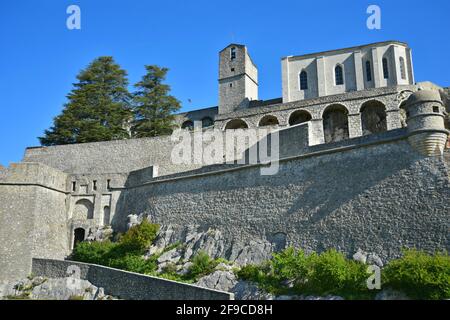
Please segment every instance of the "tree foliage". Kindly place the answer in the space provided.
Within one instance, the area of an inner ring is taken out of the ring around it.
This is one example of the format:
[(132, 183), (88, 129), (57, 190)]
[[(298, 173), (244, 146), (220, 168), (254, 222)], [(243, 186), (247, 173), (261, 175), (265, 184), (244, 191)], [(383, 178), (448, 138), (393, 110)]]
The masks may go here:
[(173, 128), (173, 122), (174, 118), (173, 113), (180, 109), (180, 102), (174, 97), (169, 94), (170, 88), (167, 84), (163, 84), (168, 70), (167, 68), (161, 68), (155, 65), (146, 65), (146, 72), (141, 81), (135, 84), (136, 90), (133, 95), (135, 107), (135, 118), (133, 128), (133, 136), (138, 138), (143, 137), (152, 137), (160, 135), (166, 135), (171, 133)]

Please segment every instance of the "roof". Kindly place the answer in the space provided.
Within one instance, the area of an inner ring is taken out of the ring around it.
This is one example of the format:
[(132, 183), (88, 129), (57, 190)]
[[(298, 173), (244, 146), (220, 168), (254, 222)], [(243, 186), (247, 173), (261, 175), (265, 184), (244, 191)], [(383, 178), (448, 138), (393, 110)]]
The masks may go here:
[(319, 52), (306, 54), (302, 55), (290, 56), (283, 57), (282, 60), (287, 59), (292, 60), (309, 58), (317, 56), (325, 55), (329, 55), (348, 52), (349, 51), (355, 51), (365, 49), (369, 47), (379, 46), (392, 44), (396, 44), (408, 47), (410, 46), (407, 43), (395, 40), (390, 40), (388, 41), (378, 42), (362, 45), (344, 48)]

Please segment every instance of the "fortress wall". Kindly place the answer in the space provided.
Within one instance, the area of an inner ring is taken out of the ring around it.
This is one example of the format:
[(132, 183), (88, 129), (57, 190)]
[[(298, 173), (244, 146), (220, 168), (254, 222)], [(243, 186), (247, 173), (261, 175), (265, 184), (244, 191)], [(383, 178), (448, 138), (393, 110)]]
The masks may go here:
[[(80, 174), (126, 173), (143, 169), (152, 166), (156, 166), (158, 170), (158, 177), (197, 169), (203, 166), (199, 163), (191, 163), (175, 164), (171, 158), (171, 153), (178, 141), (172, 141), (170, 136), (124, 140), (56, 146), (37, 148), (27, 148), (23, 161), (41, 163), (67, 173)], [(288, 147), (290, 152), (298, 153), (308, 142), (307, 128), (290, 127), (280, 131), (280, 142)], [(245, 136), (249, 130), (242, 129), (234, 134), (238, 136)], [(191, 146), (195, 145), (193, 138), (194, 133), (190, 133)], [(284, 143), (284, 137), (297, 139), (297, 141), (290, 140)], [(210, 145), (211, 141), (203, 141), (203, 147)], [(220, 131), (224, 142), (226, 132)], [(226, 150), (224, 146), (223, 153)]]
[[(288, 243), (309, 250), (323, 250), (333, 247), (350, 254), (354, 253), (358, 248), (377, 253), (384, 258), (392, 258), (398, 256), (402, 247), (417, 247), (425, 250), (450, 249), (448, 226), (449, 217), (448, 200), (450, 195), (449, 180), (443, 159), (439, 157), (427, 158), (418, 155), (404, 139), (374, 144), (345, 151), (329, 153), (325, 151), (322, 155), (300, 158), (281, 162), (279, 174), (261, 177), (259, 166), (252, 166), (225, 173), (219, 173), (155, 183), (123, 191), (118, 203), (118, 212), (139, 214), (146, 211), (154, 222), (179, 226), (198, 225), (220, 229), (230, 245), (234, 242), (246, 243), (257, 238), (270, 239), (277, 233), (286, 233)], [(116, 225), (124, 224), (127, 217), (116, 215)]]
[(68, 252), (69, 245), (66, 209), (66, 194), (56, 189), (65, 184), (65, 174), (44, 165), (28, 163), (13, 166), (7, 170), (5, 177), (0, 182), (0, 244), (0, 281), (23, 278), (31, 272), (31, 257), (36, 256), (54, 258), (63, 258)]

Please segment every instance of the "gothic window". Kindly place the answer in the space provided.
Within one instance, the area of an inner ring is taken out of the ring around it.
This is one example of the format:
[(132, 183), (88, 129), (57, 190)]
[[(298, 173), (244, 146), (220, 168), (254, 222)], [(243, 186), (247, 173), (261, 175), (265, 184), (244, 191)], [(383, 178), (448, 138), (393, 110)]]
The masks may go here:
[(307, 73), (306, 71), (302, 71), (300, 74), (300, 80), (299, 78), (300, 84), (300, 90), (307, 90), (308, 88), (308, 84)]
[(386, 58), (383, 58), (382, 62), (383, 68), (383, 73), (384, 79), (388, 79), (389, 78), (389, 74), (388, 61)]
[(343, 71), (342, 66), (338, 65), (335, 68), (335, 84), (338, 85), (343, 85), (344, 83)]
[(372, 74), (371, 65), (370, 61), (366, 61), (366, 76), (367, 82), (373, 81), (372, 80)]
[(403, 57), (400, 57), (399, 61), (400, 63), (400, 67), (401, 79), (404, 79), (405, 81), (406, 77), (405, 62)]
[(233, 60), (236, 58), (236, 48), (234, 47), (233, 46), (230, 50), (230, 59)]

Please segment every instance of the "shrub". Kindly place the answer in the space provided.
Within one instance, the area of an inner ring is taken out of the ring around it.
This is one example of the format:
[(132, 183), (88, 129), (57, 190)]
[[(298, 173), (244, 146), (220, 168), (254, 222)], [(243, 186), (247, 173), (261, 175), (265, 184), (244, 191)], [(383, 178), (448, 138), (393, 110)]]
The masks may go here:
[(367, 290), (365, 282), (368, 276), (366, 272), (366, 266), (362, 263), (347, 259), (343, 254), (333, 249), (324, 252), (319, 255), (313, 254), (309, 256), (309, 267), (307, 283), (305, 287), (308, 291), (318, 294), (333, 294), (350, 295)]
[(300, 283), (304, 282), (307, 276), (308, 270), (308, 260), (306, 254), (301, 250), (296, 250), (292, 247), (290, 247), (279, 253), (274, 253), (271, 263), (273, 267), (273, 273), (278, 277), (283, 280), (293, 280)]
[(159, 225), (150, 223), (145, 219), (141, 224), (131, 227), (124, 235), (120, 237), (119, 243), (124, 250), (127, 251), (140, 252), (144, 250), (153, 242), (156, 237), (159, 230)]
[(72, 259), (76, 261), (84, 262), (89, 263), (99, 264), (103, 265), (108, 263), (108, 258), (112, 249), (118, 245), (109, 241), (105, 241), (103, 242), (82, 242), (78, 244), (74, 249), (72, 255)]
[(217, 261), (209, 257), (207, 253), (203, 251), (199, 251), (196, 256), (195, 255), (192, 261), (192, 263), (193, 263), (189, 269), (189, 277), (194, 279), (198, 279), (202, 276), (209, 274), (214, 271), (214, 270), (218, 263)]
[(390, 262), (383, 270), (382, 275), (384, 285), (396, 290), (402, 291), (410, 297), (416, 299), (450, 299), (450, 256), (446, 253), (436, 253), (432, 255), (416, 250), (404, 250), (402, 258)]
[(156, 270), (157, 266), (154, 260), (151, 259), (145, 260), (142, 256), (129, 254), (131, 255), (126, 255), (122, 257), (111, 259), (108, 264), (111, 267), (129, 271), (139, 273), (146, 274), (150, 274)]

